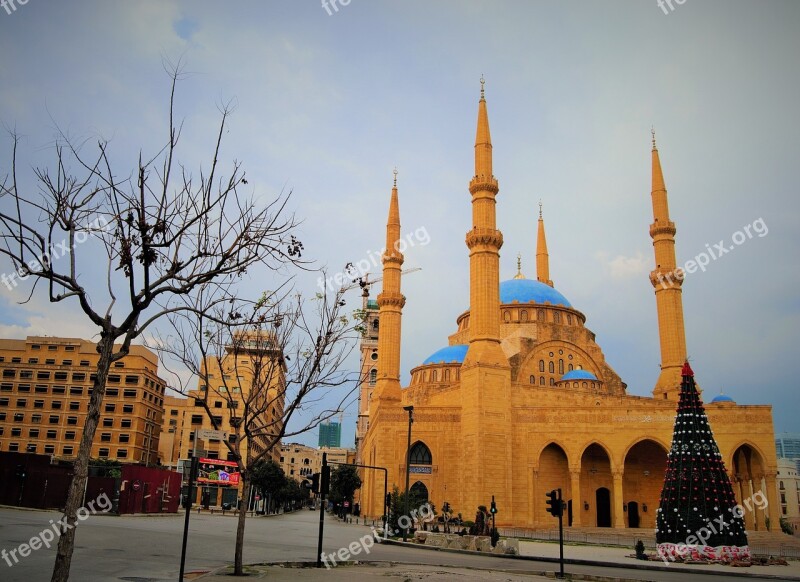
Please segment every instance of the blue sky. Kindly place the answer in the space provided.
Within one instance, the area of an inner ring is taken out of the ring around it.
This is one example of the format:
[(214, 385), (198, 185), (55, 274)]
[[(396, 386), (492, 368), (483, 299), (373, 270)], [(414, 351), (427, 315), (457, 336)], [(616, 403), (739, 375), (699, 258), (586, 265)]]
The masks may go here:
[[(468, 307), (468, 257), (463, 235), (470, 227), (470, 180), (480, 75), (484, 74), (494, 147), (494, 171), (499, 181), (498, 224), (505, 238), (501, 259), (502, 279), (513, 277), (517, 252), (529, 277), (534, 275), (535, 228), (539, 199), (544, 205), (553, 280), (557, 288), (584, 314), (609, 362), (636, 395), (649, 395), (658, 375), (659, 353), (654, 294), (647, 275), (653, 264), (650, 225), (650, 128), (655, 125), (677, 238), (678, 263), (683, 263), (760, 219), (769, 228), (687, 278), (683, 291), (688, 350), (707, 400), (722, 391), (744, 404), (773, 404), (776, 431), (798, 431), (796, 365), (800, 308), (796, 259), (800, 253), (796, 168), (800, 152), (799, 3), (689, 0), (665, 14), (655, 0), (593, 2), (354, 0), (330, 15), (317, 0), (250, 2), (29, 2), (8, 14), (0, 9), (0, 122), (24, 135), (21, 154), (31, 188), (31, 168), (51, 162), (56, 125), (77, 138), (110, 138), (117, 167), (133, 169), (139, 149), (152, 153), (164, 142), (168, 85), (161, 58), (185, 59), (187, 75), (179, 87), (178, 109), (185, 122), (180, 160), (196, 171), (208, 159), (221, 103), (236, 103), (221, 159), (242, 161), (254, 194), (266, 200), (290, 188), (307, 255), (335, 271), (349, 261), (369, 258), (382, 245), (393, 169), (397, 166), (403, 234), (425, 227), (431, 242), (406, 250), (406, 266), (423, 268), (404, 279), (402, 376), (445, 343), (458, 315)], [(49, 305), (40, 293), (24, 306), (20, 289), (0, 293), (0, 337), (51, 334), (91, 337), (94, 331), (75, 310)], [(343, 441), (353, 443), (355, 404), (345, 415)], [(0, 137), (0, 176), (8, 170), (9, 140)], [(247, 281), (244, 292), (270, 287), (267, 273)], [(299, 278), (299, 288), (313, 293), (316, 275)], [(316, 444), (316, 434), (298, 440)]]

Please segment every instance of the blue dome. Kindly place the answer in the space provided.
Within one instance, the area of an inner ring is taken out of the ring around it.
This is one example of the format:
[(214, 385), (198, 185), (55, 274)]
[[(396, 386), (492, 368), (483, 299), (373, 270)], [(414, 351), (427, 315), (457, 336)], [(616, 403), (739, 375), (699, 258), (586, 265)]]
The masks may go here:
[(438, 363), (462, 363), (468, 350), (468, 345), (459, 344), (457, 345), (448, 346), (437, 351), (425, 360), (422, 365)]
[(568, 300), (559, 292), (552, 287), (538, 281), (527, 279), (512, 279), (500, 283), (500, 304), (509, 304), (517, 301), (522, 304), (533, 302), (541, 304), (548, 302), (554, 305), (560, 305), (566, 307), (572, 307)]
[(735, 403), (735, 401), (729, 396), (722, 394), (720, 394), (712, 399), (711, 403), (722, 402), (728, 402)]
[(561, 381), (574, 380), (589, 380), (598, 381), (597, 377), (592, 373), (588, 371), (580, 369), (576, 369), (566, 373), (562, 376)]

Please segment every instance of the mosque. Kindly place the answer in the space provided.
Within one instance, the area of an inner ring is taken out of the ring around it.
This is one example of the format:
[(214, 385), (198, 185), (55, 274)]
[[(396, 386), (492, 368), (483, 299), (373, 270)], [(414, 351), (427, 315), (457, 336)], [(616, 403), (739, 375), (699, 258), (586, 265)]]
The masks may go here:
[[(358, 464), (388, 468), (388, 487), (403, 490), (408, 476), (411, 489), (441, 508), (444, 502), (470, 520), (479, 505), (489, 505), (493, 495), (498, 506), (497, 525), (534, 528), (553, 527), (556, 521), (546, 510), (546, 492), (560, 487), (566, 504), (565, 527), (654, 528), (681, 383), (681, 368), (687, 356), (682, 303), (682, 276), (675, 259), (675, 223), (670, 220), (667, 194), (655, 139), (652, 148), (652, 203), (654, 219), (649, 230), (655, 253), (655, 267), (649, 276), (655, 291), (662, 370), (650, 397), (628, 395), (627, 386), (606, 360), (584, 315), (551, 281), (544, 223), (539, 209), (535, 279), (525, 278), (520, 271), (513, 279), (500, 282), (500, 253), (504, 238), (496, 223), (496, 196), (500, 188), (492, 170), (492, 148), (483, 80), (478, 108), (474, 175), (469, 183), (473, 223), (465, 235), (470, 267), (470, 306), (456, 318), (456, 327), (444, 346), (411, 370), (410, 385), (400, 385), (401, 318), (406, 299), (401, 292), (402, 254), (395, 243), (401, 238), (397, 178), (391, 192), (383, 267), (383, 288), (376, 301), (365, 301), (367, 328), (362, 345), (362, 377), (356, 438)], [(765, 490), (770, 505), (745, 514), (747, 530), (765, 530), (771, 508), (779, 508), (776, 497), (777, 466), (771, 405), (738, 405), (730, 397), (716, 396), (705, 409), (740, 503)], [(376, 470), (362, 470), (361, 514), (378, 517), (383, 513), (384, 473)]]

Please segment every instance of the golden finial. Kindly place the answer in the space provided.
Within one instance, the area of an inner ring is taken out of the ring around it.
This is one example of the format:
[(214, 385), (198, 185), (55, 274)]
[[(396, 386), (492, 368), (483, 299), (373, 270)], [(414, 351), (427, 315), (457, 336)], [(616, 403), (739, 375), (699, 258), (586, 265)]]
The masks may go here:
[(653, 150), (657, 149), (656, 146), (655, 131), (653, 126), (651, 126), (652, 144)]
[(397, 177), (398, 171), (396, 167), (395, 167), (393, 171), (394, 177), (394, 186), (396, 189), (397, 183)]
[(518, 253), (517, 258), (517, 267), (518, 271), (514, 278), (515, 279), (523, 279), (525, 278), (521, 271), (521, 255), (522, 254)]
[(485, 99), (484, 98), (484, 90), (485, 80), (483, 74), (482, 74), (480, 79), (481, 87), (481, 100)]
[(540, 199), (539, 204), (539, 217), (540, 221), (543, 217), (542, 214), (542, 202)]

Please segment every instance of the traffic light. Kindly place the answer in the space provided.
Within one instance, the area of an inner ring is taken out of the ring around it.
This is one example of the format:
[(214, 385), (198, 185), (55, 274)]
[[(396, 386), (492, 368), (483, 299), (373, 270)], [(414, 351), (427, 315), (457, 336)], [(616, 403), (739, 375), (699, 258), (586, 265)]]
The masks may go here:
[(490, 513), (492, 514), (496, 514), (497, 512), (497, 508), (494, 499), (492, 499), (490, 507)]
[(547, 510), (552, 516), (557, 517), (562, 516), (562, 509), (561, 502), (558, 498), (558, 494), (556, 490), (552, 490), (546, 494), (547, 498)]
[(311, 490), (315, 494), (319, 493), (319, 485), (320, 473), (314, 473), (306, 478), (305, 482), (305, 486)]
[(16, 469), (15, 476), (20, 479), (24, 479), (26, 476), (26, 474), (24, 466), (20, 464), (16, 466)]
[(329, 490), (331, 469), (330, 465), (324, 465), (322, 468), (320, 488), (320, 494), (324, 496), (328, 494)]
[(391, 493), (386, 493), (386, 499), (385, 501), (386, 507), (391, 507)]

